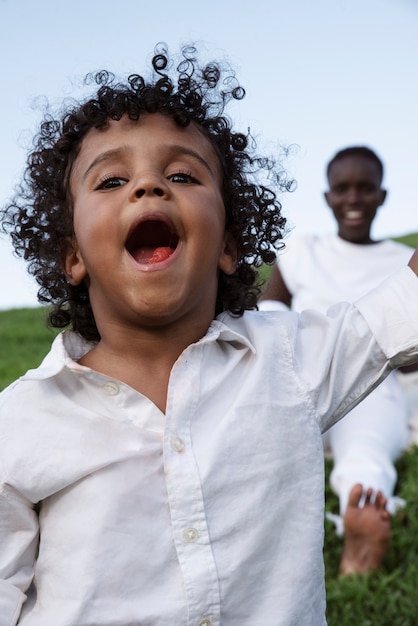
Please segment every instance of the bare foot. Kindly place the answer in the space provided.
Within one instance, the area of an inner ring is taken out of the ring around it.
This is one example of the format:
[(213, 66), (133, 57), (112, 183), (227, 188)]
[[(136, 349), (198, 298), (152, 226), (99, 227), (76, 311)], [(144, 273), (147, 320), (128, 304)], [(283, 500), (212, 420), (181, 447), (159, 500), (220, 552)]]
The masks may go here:
[(359, 505), (363, 492), (362, 484), (356, 484), (350, 492), (348, 505), (344, 517), (344, 546), (340, 566), (340, 575), (346, 575), (358, 573), (363, 574), (378, 570), (388, 549), (391, 529), (390, 516), (386, 509), (387, 500), (380, 490), (372, 503), (372, 489), (368, 489), (365, 493), (364, 507)]

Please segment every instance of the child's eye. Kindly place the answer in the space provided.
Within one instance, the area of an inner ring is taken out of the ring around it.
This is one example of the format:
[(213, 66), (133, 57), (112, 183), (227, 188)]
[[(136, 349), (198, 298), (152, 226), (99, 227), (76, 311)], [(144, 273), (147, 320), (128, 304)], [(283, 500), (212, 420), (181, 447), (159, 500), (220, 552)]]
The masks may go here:
[(118, 176), (106, 176), (100, 181), (96, 188), (98, 190), (102, 190), (113, 189), (121, 187), (126, 184), (126, 180)]
[(177, 183), (181, 183), (185, 184), (189, 183), (195, 183), (195, 184), (199, 182), (190, 172), (177, 172), (167, 177), (172, 182)]

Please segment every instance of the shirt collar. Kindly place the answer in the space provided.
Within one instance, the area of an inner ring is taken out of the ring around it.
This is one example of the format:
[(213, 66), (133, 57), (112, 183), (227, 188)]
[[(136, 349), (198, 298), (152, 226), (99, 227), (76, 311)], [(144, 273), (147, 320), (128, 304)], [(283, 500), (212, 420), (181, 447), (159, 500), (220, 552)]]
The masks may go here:
[[(75, 371), (81, 371), (89, 369), (77, 363), (79, 359), (92, 349), (94, 343), (87, 341), (73, 331), (68, 330), (59, 333), (52, 343), (51, 349), (38, 368), (29, 370), (22, 376), (22, 380), (39, 380), (51, 378), (66, 368)], [(223, 313), (211, 323), (206, 334), (198, 343), (210, 343), (214, 341), (223, 341), (231, 344), (235, 344), (237, 348), (246, 347), (255, 353), (255, 348), (253, 344), (245, 333), (245, 325), (242, 318), (235, 318), (227, 313)]]
[(217, 317), (211, 324), (205, 336), (199, 341), (206, 342), (215, 340), (224, 341), (231, 344), (235, 344), (237, 348), (245, 347), (255, 354), (256, 350), (254, 345), (248, 335), (248, 330), (246, 322), (249, 312), (240, 317), (233, 317), (230, 313), (224, 312)]
[(83, 366), (79, 365), (77, 361), (92, 348), (95, 344), (85, 340), (75, 332), (67, 330), (59, 333), (52, 343), (51, 349), (38, 368), (30, 370), (21, 378), (25, 380), (37, 380), (51, 378), (59, 373), (65, 368), (79, 371), (85, 369)]

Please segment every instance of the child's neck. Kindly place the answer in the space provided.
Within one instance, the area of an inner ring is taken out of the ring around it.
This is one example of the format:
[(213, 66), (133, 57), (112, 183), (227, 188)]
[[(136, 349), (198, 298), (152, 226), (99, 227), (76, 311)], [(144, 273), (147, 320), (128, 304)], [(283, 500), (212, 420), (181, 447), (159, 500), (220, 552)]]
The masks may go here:
[(203, 327), (188, 328), (186, 332), (173, 332), (173, 329), (149, 329), (126, 333), (122, 331), (115, 333), (104, 334), (98, 344), (80, 360), (81, 364), (110, 377), (121, 381), (147, 397), (165, 414), (169, 378), (174, 364), (184, 350), (191, 344), (199, 340), (206, 332), (208, 326)]

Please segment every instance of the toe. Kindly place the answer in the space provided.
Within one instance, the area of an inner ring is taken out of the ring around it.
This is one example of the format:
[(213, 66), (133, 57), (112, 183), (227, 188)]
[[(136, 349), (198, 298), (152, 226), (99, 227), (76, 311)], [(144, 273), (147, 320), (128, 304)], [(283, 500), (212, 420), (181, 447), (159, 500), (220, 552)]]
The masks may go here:
[(361, 498), (363, 493), (363, 489), (362, 485), (358, 483), (358, 484), (354, 485), (351, 490), (349, 496), (348, 505), (354, 507), (358, 507)]

